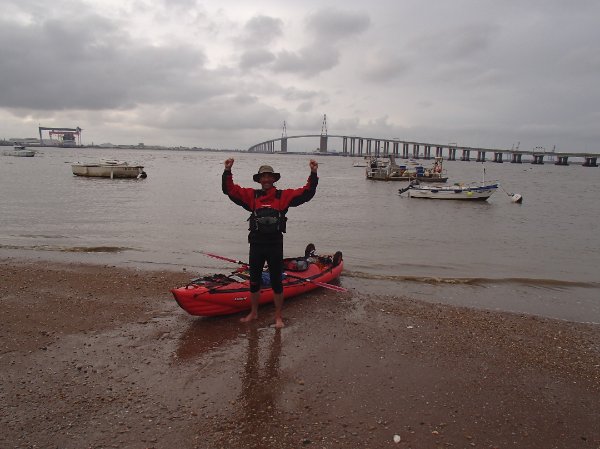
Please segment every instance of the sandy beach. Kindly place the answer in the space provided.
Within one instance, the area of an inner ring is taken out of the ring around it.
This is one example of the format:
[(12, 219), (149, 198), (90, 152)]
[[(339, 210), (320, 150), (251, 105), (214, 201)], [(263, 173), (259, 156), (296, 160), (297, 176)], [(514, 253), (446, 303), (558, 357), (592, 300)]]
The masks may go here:
[(8, 258), (0, 259), (1, 342), (0, 369), (0, 448), (392, 448), (600, 448), (600, 326), (424, 303), (409, 298), (366, 295), (357, 290), (342, 294), (321, 290), (285, 302), (285, 329), (271, 328), (273, 307), (261, 307), (259, 321), (248, 325), (239, 323), (240, 316), (207, 319), (189, 316), (174, 302), (168, 289), (185, 284), (194, 274), (183, 272), (136, 271), (107, 266), (64, 264)]

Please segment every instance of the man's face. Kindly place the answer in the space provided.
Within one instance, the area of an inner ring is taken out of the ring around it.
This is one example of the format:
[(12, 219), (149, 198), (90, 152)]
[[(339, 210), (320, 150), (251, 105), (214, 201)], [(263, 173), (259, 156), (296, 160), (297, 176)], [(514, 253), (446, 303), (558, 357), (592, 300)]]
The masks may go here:
[(260, 175), (259, 181), (263, 189), (266, 190), (272, 187), (274, 182), (275, 182), (275, 176), (271, 173), (264, 173)]

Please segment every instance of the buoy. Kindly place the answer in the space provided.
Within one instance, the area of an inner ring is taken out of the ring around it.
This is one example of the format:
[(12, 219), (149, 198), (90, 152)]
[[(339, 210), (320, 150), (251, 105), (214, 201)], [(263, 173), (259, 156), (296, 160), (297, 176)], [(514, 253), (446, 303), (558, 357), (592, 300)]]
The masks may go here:
[(513, 193), (511, 196), (511, 201), (514, 203), (522, 203), (523, 199), (522, 195), (521, 195), (517, 193)]
[(507, 192), (500, 184), (500, 187), (507, 195), (511, 200), (511, 202), (519, 204), (522, 203), (523, 199), (522, 195), (517, 193), (513, 193)]

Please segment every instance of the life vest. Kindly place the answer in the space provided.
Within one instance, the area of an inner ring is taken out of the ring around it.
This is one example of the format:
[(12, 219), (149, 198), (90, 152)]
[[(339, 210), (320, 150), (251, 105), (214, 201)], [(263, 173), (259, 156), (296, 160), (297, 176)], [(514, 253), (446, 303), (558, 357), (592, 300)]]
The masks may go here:
[[(268, 234), (280, 232), (286, 233), (286, 225), (287, 217), (285, 217), (285, 211), (280, 211), (278, 208), (282, 193), (282, 190), (276, 190), (275, 197), (277, 199), (277, 203), (276, 207), (270, 206), (258, 207), (253, 210), (252, 213), (248, 219), (249, 223), (249, 230), (263, 234)], [(255, 199), (259, 198), (263, 193), (260, 189), (255, 191)]]

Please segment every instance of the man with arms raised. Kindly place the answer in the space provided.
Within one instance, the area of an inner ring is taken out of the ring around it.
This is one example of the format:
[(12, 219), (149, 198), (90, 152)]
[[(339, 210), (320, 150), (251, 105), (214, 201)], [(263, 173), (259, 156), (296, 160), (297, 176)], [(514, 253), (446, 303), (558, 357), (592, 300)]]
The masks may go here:
[(247, 316), (241, 319), (242, 323), (257, 319), (263, 268), (266, 261), (269, 269), (271, 286), (274, 292), (275, 314), (275, 327), (279, 328), (283, 327), (282, 310), (284, 300), (282, 280), (283, 268), (283, 234), (286, 229), (286, 213), (290, 207), (298, 206), (312, 199), (315, 193), (318, 182), (317, 170), (319, 164), (314, 160), (310, 160), (309, 165), (311, 171), (306, 185), (300, 188), (279, 190), (274, 185), (280, 178), (280, 174), (275, 172), (271, 166), (263, 165), (253, 177), (254, 181), (261, 184), (261, 189), (245, 188), (234, 183), (232, 174), (233, 158), (229, 158), (224, 163), (225, 168), (222, 177), (222, 191), (235, 203), (250, 212), (248, 241), (250, 245), (249, 254), (250, 288), (251, 311)]

